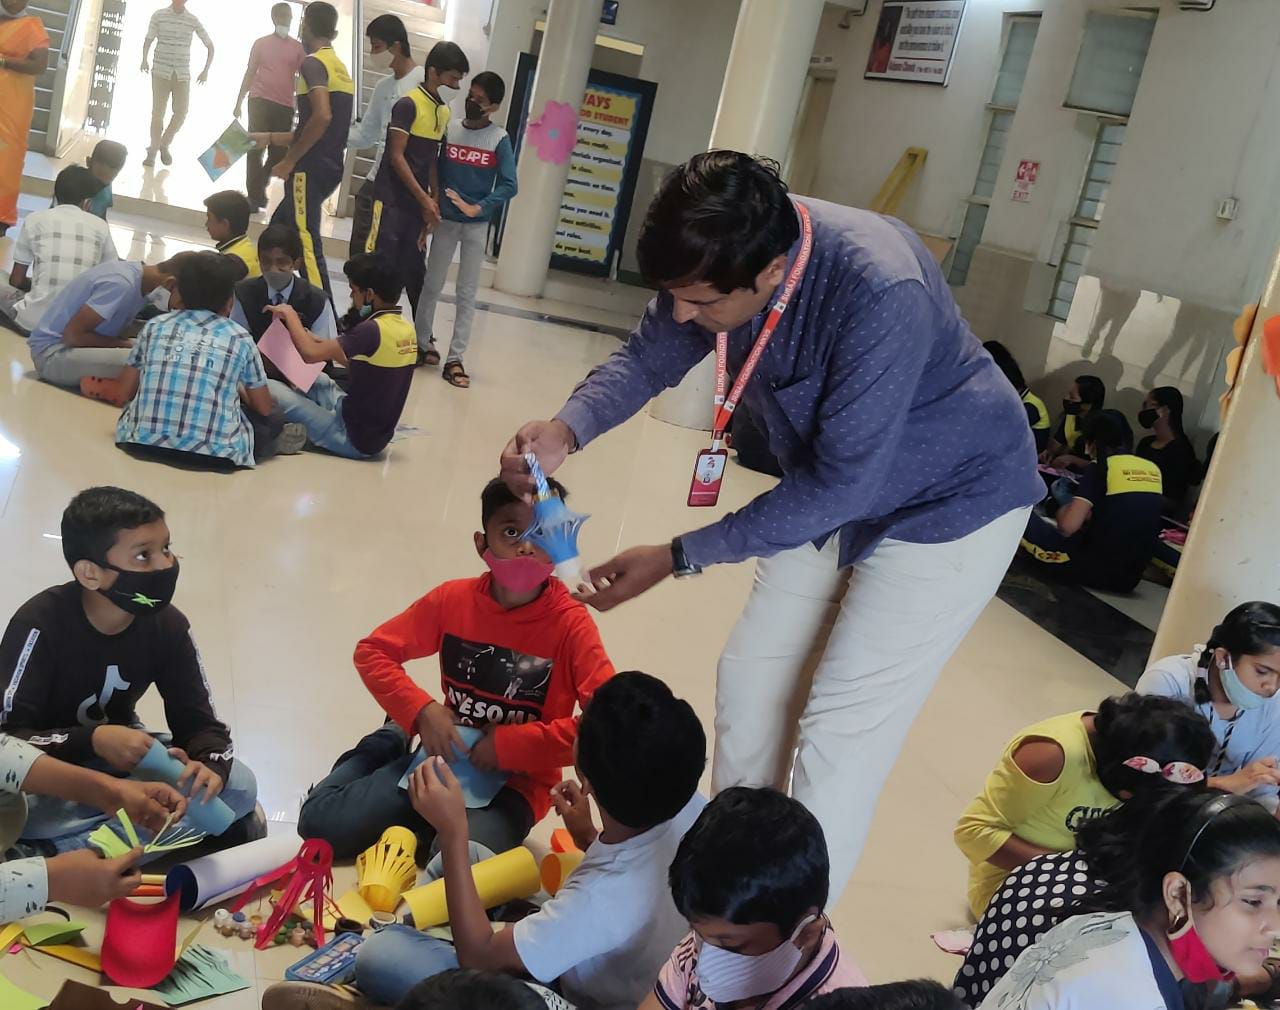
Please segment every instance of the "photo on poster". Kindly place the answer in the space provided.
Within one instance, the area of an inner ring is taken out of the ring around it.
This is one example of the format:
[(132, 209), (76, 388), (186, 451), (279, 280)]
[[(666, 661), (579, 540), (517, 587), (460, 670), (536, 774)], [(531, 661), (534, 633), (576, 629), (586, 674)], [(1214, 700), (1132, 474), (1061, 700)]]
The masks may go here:
[(885, 0), (880, 12), (864, 76), (870, 79), (895, 80), (944, 86), (948, 83), (951, 66), (967, 0)]

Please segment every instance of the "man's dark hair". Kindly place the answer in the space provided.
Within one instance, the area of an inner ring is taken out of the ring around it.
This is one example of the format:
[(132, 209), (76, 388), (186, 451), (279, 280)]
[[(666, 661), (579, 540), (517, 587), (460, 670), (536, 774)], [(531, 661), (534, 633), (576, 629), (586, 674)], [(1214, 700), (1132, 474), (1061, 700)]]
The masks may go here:
[(505, 82), (497, 73), (490, 71), (482, 71), (472, 78), (472, 85), (480, 87), (487, 97), (490, 103), (496, 105), (501, 103), (505, 97), (506, 89)]
[(275, 249), (283, 250), (295, 261), (302, 258), (303, 252), (300, 236), (296, 229), (284, 224), (274, 223), (267, 226), (259, 236), (257, 244), (258, 253), (260, 258), (265, 258), (268, 252)]
[(416, 984), (397, 1005), (395, 1010), (546, 1010), (547, 1004), (529, 984), (506, 974), (468, 969), (454, 969), (439, 973)]
[(156, 269), (166, 276), (177, 277), (183, 268), (185, 263), (200, 255), (202, 253), (192, 250), (178, 253), (166, 260), (162, 261), (156, 265)]
[(590, 699), (581, 717), (577, 742), (577, 764), (602, 810), (629, 829), (646, 830), (671, 819), (690, 801), (706, 764), (706, 736), (690, 703), (675, 697), (668, 686), (656, 678), (640, 672), (622, 672), (605, 682)]
[(350, 282), (358, 288), (364, 290), (372, 290), (383, 302), (394, 303), (399, 301), (404, 286), (398, 271), (386, 253), (359, 253), (347, 261), (343, 266), (344, 273)]
[(440, 41), (433, 46), (429, 52), (425, 64), (427, 69), (434, 69), (439, 73), (451, 71), (456, 71), (464, 75), (469, 73), (469, 62), (462, 49), (455, 43), (448, 41)]
[(302, 18), (302, 23), (312, 35), (321, 39), (331, 40), (337, 35), (338, 14), (334, 6), (324, 0), (315, 0), (305, 7)]
[[(488, 482), (481, 494), (482, 518), (482, 527), (486, 527), (493, 515), (501, 508), (508, 505), (519, 503), (521, 499), (514, 494), (501, 478), (494, 478)], [(569, 493), (562, 483), (552, 477), (548, 477), (548, 485), (551, 491), (563, 501), (567, 501)]]
[(232, 190), (226, 190), (214, 194), (204, 199), (204, 205), (214, 217), (227, 221), (230, 226), (233, 237), (243, 236), (247, 231), (251, 213), (251, 207), (245, 194)]
[(721, 792), (707, 805), (680, 843), (668, 874), (673, 898), (679, 913), (689, 921), (714, 918), (736, 924), (773, 923), (782, 935), (789, 936), (813, 909), (824, 910), (829, 892), (829, 856), (823, 831), (816, 818), (799, 802), (773, 789), (734, 787)]
[(55, 179), (54, 192), (54, 200), (57, 205), (69, 204), (77, 206), (92, 198), (102, 189), (104, 184), (94, 176), (90, 169), (84, 166), (72, 165), (61, 170)]
[(393, 14), (383, 14), (371, 19), (365, 31), (366, 36), (372, 39), (376, 38), (389, 47), (399, 44), (401, 55), (411, 57), (412, 53), (406, 28), (402, 20)]
[(967, 1010), (966, 1006), (954, 993), (936, 981), (920, 980), (897, 982), (861, 988), (843, 988), (816, 997), (805, 1004), (807, 1010)]
[(206, 310), (221, 314), (233, 296), (235, 284), (243, 272), (243, 265), (237, 258), (210, 251), (202, 251), (194, 254), (192, 258), (182, 263), (177, 274), (177, 289), (186, 310)]
[(126, 146), (121, 143), (107, 139), (97, 142), (90, 156), (90, 162), (100, 162), (119, 171), (125, 164), (128, 152)]
[(776, 256), (785, 255), (800, 237), (800, 223), (775, 162), (732, 151), (717, 150), (698, 154), (668, 174), (649, 207), (638, 241), (637, 256), (642, 274), (652, 285), (668, 287), (704, 282), (724, 293), (755, 286), (757, 276)]
[(163, 519), (165, 514), (158, 505), (135, 492), (111, 486), (90, 487), (76, 495), (64, 510), (61, 521), (62, 550), (67, 563), (72, 569), (79, 560), (88, 560), (100, 564), (105, 561), (107, 552), (113, 547), (121, 531), (133, 529)]

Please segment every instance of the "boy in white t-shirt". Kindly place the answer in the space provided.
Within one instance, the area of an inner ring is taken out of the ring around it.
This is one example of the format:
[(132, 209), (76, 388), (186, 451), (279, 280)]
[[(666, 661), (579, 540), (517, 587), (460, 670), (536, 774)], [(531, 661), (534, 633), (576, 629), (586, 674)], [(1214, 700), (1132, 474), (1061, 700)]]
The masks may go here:
[[(657, 973), (689, 925), (675, 908), (666, 876), (682, 837), (706, 804), (695, 792), (706, 761), (706, 736), (691, 706), (654, 677), (632, 671), (616, 675), (596, 690), (582, 715), (575, 747), (575, 769), (582, 786), (568, 781), (555, 788), (555, 803), (585, 857), (554, 897), (536, 913), (495, 933), (477, 892), (471, 871), (466, 810), (461, 790), (447, 766), (430, 759), (419, 766), (409, 782), (413, 806), (438, 832), (454, 945), (407, 926), (390, 926), (365, 939), (356, 962), (356, 986), (371, 1004), (394, 1006), (423, 978), (460, 967), (528, 976), (543, 984), (554, 983), (567, 1001), (581, 1010), (634, 1010), (652, 989)], [(298, 983), (283, 983), (264, 995), (264, 1007), (273, 1010), (352, 1006), (352, 998)], [(597, 834), (586, 797), (594, 796), (603, 825)]]

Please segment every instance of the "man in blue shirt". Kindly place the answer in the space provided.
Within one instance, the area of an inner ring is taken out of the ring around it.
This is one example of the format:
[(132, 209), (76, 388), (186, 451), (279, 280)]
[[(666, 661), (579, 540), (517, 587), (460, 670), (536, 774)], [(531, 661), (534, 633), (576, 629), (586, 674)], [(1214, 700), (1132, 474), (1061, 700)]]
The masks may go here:
[[(599, 591), (586, 599), (602, 611), (638, 595), (672, 574), (689, 577), (710, 565), (761, 557), (751, 597), (723, 652), (719, 666), (713, 792), (735, 784), (786, 786), (820, 819), (830, 845), (832, 897), (838, 897), (857, 863), (883, 783), (940, 670), (995, 592), (1019, 541), (1031, 505), (1042, 496), (1032, 439), (1019, 398), (964, 322), (934, 258), (905, 224), (867, 212), (807, 199), (792, 201), (772, 167), (736, 152), (716, 151), (698, 155), (667, 178), (649, 209), (637, 252), (643, 272), (661, 289), (626, 345), (586, 377), (556, 418), (524, 425), (502, 453), (503, 476), (518, 494), (532, 491), (522, 454), (534, 450), (549, 473), (571, 453), (632, 416), (662, 389), (674, 386), (725, 337), (727, 377), (739, 380), (768, 315), (777, 327), (740, 393), (784, 471), (779, 484), (738, 511), (661, 546), (631, 548), (589, 573)], [(779, 319), (775, 297), (791, 277), (799, 277)], [(822, 653), (809, 681), (811, 651)]]
[(94, 379), (115, 379), (126, 365), (133, 342), (125, 334), (131, 334), (139, 312), (148, 302), (165, 311), (183, 260), (195, 253), (181, 253), (157, 265), (120, 261), (102, 263), (83, 272), (58, 292), (29, 337), (28, 346), (38, 378), (52, 384), (90, 392)]

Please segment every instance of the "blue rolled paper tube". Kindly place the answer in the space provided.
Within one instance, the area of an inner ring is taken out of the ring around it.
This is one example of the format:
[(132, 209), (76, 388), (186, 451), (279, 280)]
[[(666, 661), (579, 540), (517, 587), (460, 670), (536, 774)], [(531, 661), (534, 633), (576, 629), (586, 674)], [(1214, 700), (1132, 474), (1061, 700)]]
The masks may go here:
[(589, 516), (577, 513), (569, 509), (562, 499), (551, 490), (545, 475), (535, 454), (526, 452), (525, 459), (535, 483), (534, 522), (522, 537), (544, 551), (556, 567), (556, 575), (565, 581), (575, 583), (581, 579), (581, 569), (577, 539), (580, 528)]
[[(147, 781), (163, 781), (177, 788), (177, 782), (184, 769), (182, 762), (172, 756), (159, 740), (153, 740), (151, 747), (134, 768), (134, 776)], [(234, 814), (230, 807), (217, 796), (205, 803), (198, 800), (189, 800), (185, 818), (193, 827), (207, 835), (219, 836), (234, 822)]]

